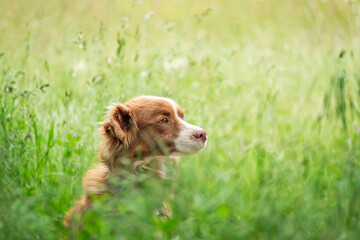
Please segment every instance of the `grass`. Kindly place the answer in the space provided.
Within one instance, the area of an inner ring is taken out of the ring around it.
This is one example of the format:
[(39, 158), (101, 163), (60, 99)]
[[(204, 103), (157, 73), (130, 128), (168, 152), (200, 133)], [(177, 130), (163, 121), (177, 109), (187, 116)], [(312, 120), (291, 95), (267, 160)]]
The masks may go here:
[[(122, 102), (137, 95), (148, 94), (173, 98), (184, 108), (186, 120), (205, 128), (209, 134), (208, 146), (200, 155), (183, 157), (175, 172), (169, 166), (169, 179), (160, 182), (144, 175), (129, 178), (121, 183), (113, 182), (119, 189), (114, 198), (103, 197), (84, 217), (85, 226), (78, 234), (78, 239), (358, 239), (360, 235), (360, 72), (358, 3), (354, 1), (157, 1), (12, 1), (2, 0), (0, 6), (0, 134), (0, 239), (57, 239), (70, 236), (62, 225), (63, 215), (81, 195), (81, 179), (86, 170), (98, 161), (96, 156), (99, 139), (97, 128), (105, 112), (105, 106), (114, 101)], [(156, 217), (153, 212), (165, 198), (172, 205), (174, 217), (166, 220)], [(133, 187), (135, 182), (144, 186), (140, 189)]]

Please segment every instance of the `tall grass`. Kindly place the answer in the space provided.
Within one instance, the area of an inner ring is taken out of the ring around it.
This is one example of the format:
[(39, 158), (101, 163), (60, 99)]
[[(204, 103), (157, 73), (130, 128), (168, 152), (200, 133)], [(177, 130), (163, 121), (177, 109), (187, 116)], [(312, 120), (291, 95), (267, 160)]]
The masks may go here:
[[(122, 102), (141, 93), (174, 98), (185, 111), (185, 119), (204, 128), (209, 132), (208, 146), (200, 155), (183, 157), (178, 167), (168, 164), (168, 179), (160, 181), (146, 175), (130, 176), (124, 181), (111, 180), (117, 190), (112, 197), (106, 196), (96, 201), (94, 208), (84, 216), (82, 229), (77, 233), (78, 239), (356, 239), (360, 237), (360, 168), (359, 164), (360, 138), (359, 108), (360, 92), (358, 3), (353, 1), (128, 1), (4, 1), (0, 2), (0, 134), (0, 239), (59, 239), (73, 236), (62, 225), (63, 215), (81, 195), (81, 179), (87, 169), (97, 162), (98, 124), (105, 112), (105, 106), (114, 101)], [(154, 213), (165, 200), (172, 206), (173, 218), (158, 218)]]

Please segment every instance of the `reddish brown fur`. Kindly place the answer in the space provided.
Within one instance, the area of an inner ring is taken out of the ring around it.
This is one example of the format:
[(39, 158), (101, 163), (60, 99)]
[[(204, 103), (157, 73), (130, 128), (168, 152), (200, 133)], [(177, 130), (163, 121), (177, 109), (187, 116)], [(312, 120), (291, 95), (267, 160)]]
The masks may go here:
[[(65, 214), (64, 224), (69, 228), (74, 214), (81, 215), (85, 210), (91, 206), (92, 202), (91, 196), (100, 196), (111, 191), (108, 182), (109, 177), (120, 169), (131, 171), (136, 174), (136, 168), (139, 166), (148, 171), (153, 173), (160, 178), (165, 177), (162, 170), (163, 156), (175, 150), (173, 139), (179, 134), (180, 128), (180, 123), (176, 116), (173, 105), (166, 101), (160, 99), (144, 97), (137, 97), (123, 104), (116, 104), (110, 107), (109, 111), (100, 129), (102, 139), (99, 152), (100, 163), (94, 168), (88, 171), (83, 179), (84, 196), (76, 202), (75, 206)], [(169, 124), (159, 125), (159, 122), (165, 117), (170, 120)], [(177, 111), (177, 115), (182, 118), (185, 116), (183, 112), (178, 106)], [(159, 138), (165, 144), (166, 148), (159, 147), (158, 142)]]

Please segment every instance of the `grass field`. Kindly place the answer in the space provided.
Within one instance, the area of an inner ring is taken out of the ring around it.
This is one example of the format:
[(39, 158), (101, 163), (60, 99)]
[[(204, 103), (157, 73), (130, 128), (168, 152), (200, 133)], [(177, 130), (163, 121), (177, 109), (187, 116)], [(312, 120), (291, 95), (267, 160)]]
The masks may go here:
[[(0, 239), (57, 239), (70, 237), (62, 224), (64, 214), (81, 195), (81, 179), (86, 170), (96, 163), (99, 135), (97, 130), (109, 103), (121, 102), (138, 95), (158, 95), (175, 99), (185, 111), (185, 119), (208, 130), (209, 140), (207, 148), (200, 155), (183, 157), (175, 172), (169, 165), (169, 178), (161, 182), (145, 175), (125, 180), (115, 197), (100, 199), (84, 217), (85, 226), (78, 234), (79, 239), (339, 239), (360, 239), (360, 35), (359, 3), (352, 1), (272, 0), (258, 1), (68, 1), (20, 1), (0, 0)], [(165, 220), (154, 215), (154, 209), (165, 199), (172, 205), (173, 217)], [(133, 188), (134, 182), (140, 182), (144, 188)]]

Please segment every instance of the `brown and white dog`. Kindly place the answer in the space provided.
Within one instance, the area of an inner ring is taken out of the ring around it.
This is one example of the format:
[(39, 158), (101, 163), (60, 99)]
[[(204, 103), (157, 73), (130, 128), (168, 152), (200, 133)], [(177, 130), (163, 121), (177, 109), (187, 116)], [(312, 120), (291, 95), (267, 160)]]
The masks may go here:
[(109, 182), (109, 178), (113, 175), (118, 174), (119, 169), (130, 171), (137, 175), (137, 168), (140, 167), (146, 171), (154, 173), (160, 178), (164, 178), (164, 173), (162, 169), (165, 156), (175, 157), (199, 152), (206, 146), (207, 140), (207, 132), (199, 127), (190, 124), (183, 120), (185, 114), (174, 100), (167, 98), (148, 96), (140, 96), (130, 100), (123, 104), (115, 104), (109, 107), (108, 113), (100, 129), (102, 137), (99, 154), (100, 162), (97, 166), (87, 172), (83, 179), (83, 186), (84, 194), (82, 198), (76, 202), (75, 206), (66, 213), (64, 223), (69, 228), (74, 214), (81, 215), (92, 203), (92, 196), (100, 196), (111, 191)]

